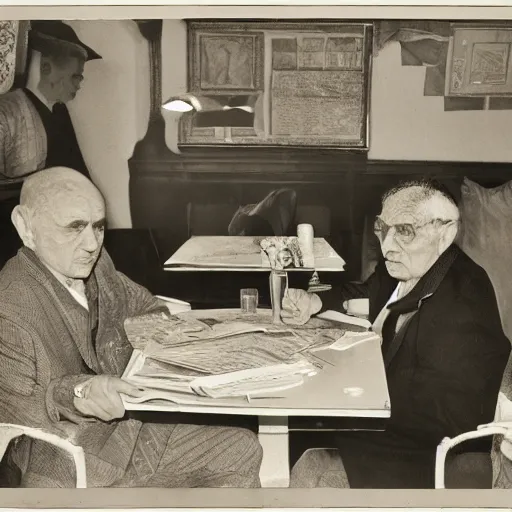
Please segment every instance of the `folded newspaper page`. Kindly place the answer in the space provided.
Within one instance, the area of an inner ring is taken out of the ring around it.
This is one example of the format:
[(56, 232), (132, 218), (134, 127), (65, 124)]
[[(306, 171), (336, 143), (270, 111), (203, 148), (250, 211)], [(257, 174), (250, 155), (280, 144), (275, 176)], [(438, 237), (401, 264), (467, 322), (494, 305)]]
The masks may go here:
[(243, 397), (287, 389), (302, 384), (304, 379), (317, 373), (323, 366), (314, 355), (312, 349), (332, 345), (344, 335), (346, 329), (333, 327), (333, 323), (315, 319), (298, 328), (274, 325), (265, 316), (254, 321), (239, 321), (234, 314), (233, 321), (224, 322), (213, 318), (196, 318), (189, 312), (172, 315), (162, 311), (129, 319), (124, 323), (128, 338), (134, 347), (139, 350), (138, 358), (125, 372), (124, 379), (149, 390), (161, 390), (170, 399), (169, 393), (178, 393), (176, 400), (196, 396), (216, 398), (229, 397)]

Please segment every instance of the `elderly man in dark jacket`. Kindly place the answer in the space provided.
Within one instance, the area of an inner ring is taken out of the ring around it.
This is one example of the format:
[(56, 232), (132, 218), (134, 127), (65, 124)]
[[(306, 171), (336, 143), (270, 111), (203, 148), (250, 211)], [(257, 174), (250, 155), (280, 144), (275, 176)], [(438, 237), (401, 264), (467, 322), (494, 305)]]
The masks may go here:
[[(510, 343), (503, 333), (494, 290), (487, 274), (454, 244), (460, 222), (458, 209), (452, 198), (439, 186), (427, 180), (404, 184), (388, 192), (383, 199), (381, 214), (376, 219), (374, 230), (380, 242), (383, 259), (367, 282), (354, 293), (343, 298), (369, 297), (370, 315), (374, 330), (380, 333), (391, 403), (391, 417), (385, 431), (343, 433), (338, 436), (337, 442), (350, 488), (432, 488), (434, 484), (434, 470), (436, 447), (445, 436), (452, 437), (493, 421), (501, 381), (510, 351)], [(490, 441), (476, 444), (468, 443), (461, 445), (461, 449), (490, 451)]]
[[(160, 306), (158, 299), (116, 270), (102, 246), (105, 223), (105, 206), (101, 194), (85, 176), (66, 168), (54, 168), (34, 174), (24, 182), (20, 205), (13, 211), (13, 220), (25, 246), (5, 266), (0, 273), (0, 422), (20, 424), (48, 430), (81, 445), (86, 453), (88, 487), (258, 487), (262, 450), (255, 434), (246, 429), (182, 424), (152, 424), (126, 418), (121, 394), (138, 397), (142, 391), (120, 378), (133, 350), (123, 328), (125, 318), (157, 310)], [(75, 478), (71, 461), (53, 447), (42, 442), (24, 439), (14, 447), (12, 455), (22, 474), (22, 487), (73, 487)]]

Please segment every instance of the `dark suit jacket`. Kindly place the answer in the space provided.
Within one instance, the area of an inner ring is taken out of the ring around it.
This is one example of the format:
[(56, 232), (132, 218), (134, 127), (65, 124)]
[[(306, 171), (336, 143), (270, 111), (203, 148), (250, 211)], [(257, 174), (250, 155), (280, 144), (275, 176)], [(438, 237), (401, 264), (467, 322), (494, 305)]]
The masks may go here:
[[(383, 339), (383, 351), (391, 403), (391, 417), (384, 432), (356, 432), (338, 436), (338, 444), (352, 488), (430, 488), (434, 486), (434, 467), (436, 447), (445, 436), (452, 437), (475, 428), (480, 424), (493, 421), (499, 388), (510, 351), (510, 343), (503, 332), (494, 291), (486, 272), (454, 245), (444, 253), (410, 293), (390, 307), (391, 313), (384, 325), (384, 330), (394, 311), (401, 314), (415, 312), (391, 339)], [(383, 262), (377, 268), (366, 284), (370, 305), (370, 320), (374, 321), (397, 285), (397, 281), (390, 277)], [(487, 445), (466, 445), (467, 449), (489, 449)]]
[(61, 166), (68, 167), (81, 173), (90, 179), (90, 174), (82, 154), (75, 132), (74, 127), (67, 106), (60, 103), (55, 104), (52, 113), (30, 90), (26, 89), (24, 91), (28, 98), (34, 105), (41, 118), (46, 134), (46, 149), (47, 153), (45, 163), (45, 168)]

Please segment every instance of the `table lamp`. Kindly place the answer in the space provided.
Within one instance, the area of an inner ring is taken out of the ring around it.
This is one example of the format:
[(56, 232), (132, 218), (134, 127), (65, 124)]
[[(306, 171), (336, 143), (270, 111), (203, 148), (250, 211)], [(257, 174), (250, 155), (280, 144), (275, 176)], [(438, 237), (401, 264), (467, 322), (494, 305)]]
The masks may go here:
[(193, 110), (200, 112), (227, 111), (237, 109), (250, 113), (254, 113), (255, 109), (255, 105), (258, 98), (258, 94), (248, 95), (204, 95), (187, 92), (183, 94), (172, 96), (162, 104), (162, 108), (169, 111), (186, 113)]

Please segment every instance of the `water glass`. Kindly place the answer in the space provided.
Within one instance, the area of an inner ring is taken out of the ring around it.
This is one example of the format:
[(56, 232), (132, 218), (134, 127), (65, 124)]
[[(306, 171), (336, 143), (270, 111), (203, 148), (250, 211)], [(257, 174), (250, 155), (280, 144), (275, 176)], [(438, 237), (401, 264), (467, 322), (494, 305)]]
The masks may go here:
[(249, 288), (245, 289), (240, 289), (240, 304), (242, 313), (247, 313), (254, 314), (257, 312), (258, 302), (258, 290), (253, 288)]

